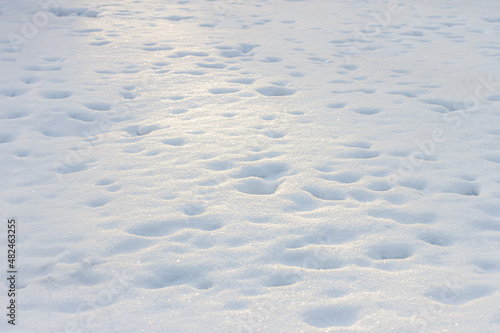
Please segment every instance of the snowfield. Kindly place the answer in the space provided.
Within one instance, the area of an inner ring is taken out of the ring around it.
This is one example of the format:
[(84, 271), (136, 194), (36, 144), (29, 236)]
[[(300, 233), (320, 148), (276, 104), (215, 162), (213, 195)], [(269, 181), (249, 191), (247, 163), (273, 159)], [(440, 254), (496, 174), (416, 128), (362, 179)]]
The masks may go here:
[[(0, 295), (1, 332), (469, 332), (500, 333), (500, 1), (453, 0), (383, 1), (297, 0), (119, 0), (0, 0), (0, 203), (2, 218), (0, 248), (3, 276)], [(9, 323), (7, 222), (16, 219), (16, 303), (15, 326)]]

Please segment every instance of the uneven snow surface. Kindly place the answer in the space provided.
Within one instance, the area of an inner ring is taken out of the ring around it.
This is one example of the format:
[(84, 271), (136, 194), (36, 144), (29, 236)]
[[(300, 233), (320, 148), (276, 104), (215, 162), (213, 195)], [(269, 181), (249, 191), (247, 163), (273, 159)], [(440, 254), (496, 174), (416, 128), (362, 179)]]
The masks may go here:
[(2, 278), (0, 332), (468, 332), (500, 333), (500, 1), (490, 0), (358, 1), (322, 0), (157, 0), (143, 1), (121, 0), (0, 0), (0, 184), (2, 277), (7, 272), (7, 218), (17, 219), (17, 326), (7, 324), (8, 279)]

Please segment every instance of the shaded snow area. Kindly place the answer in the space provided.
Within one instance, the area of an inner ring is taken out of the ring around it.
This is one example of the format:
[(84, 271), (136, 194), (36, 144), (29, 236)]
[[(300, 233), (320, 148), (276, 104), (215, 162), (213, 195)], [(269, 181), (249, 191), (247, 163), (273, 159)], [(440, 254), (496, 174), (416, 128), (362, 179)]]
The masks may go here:
[[(157, 0), (143, 1), (121, 0), (0, 0), (0, 202), (2, 221), (0, 227), (2, 332), (308, 332), (500, 332), (500, 1), (491, 0), (344, 1), (336, 0)], [(16, 326), (8, 324), (7, 226), (8, 219), (16, 219)]]

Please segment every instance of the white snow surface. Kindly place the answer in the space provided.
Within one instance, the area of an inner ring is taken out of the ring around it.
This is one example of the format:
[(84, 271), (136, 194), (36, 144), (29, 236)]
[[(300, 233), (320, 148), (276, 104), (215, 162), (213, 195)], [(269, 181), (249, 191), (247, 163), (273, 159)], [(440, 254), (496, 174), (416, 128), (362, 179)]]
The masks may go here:
[(0, 0), (0, 186), (2, 271), (7, 272), (7, 218), (17, 219), (17, 326), (7, 324), (7, 279), (1, 284), (1, 332), (500, 332), (500, 2), (492, 0), (343, 1), (311, 0), (186, 0), (182, 1), (82, 0)]

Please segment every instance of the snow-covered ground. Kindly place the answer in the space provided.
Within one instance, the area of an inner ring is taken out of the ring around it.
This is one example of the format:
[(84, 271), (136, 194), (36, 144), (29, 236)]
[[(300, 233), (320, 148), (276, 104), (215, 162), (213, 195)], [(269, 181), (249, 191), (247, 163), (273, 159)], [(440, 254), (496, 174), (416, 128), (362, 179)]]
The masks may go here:
[(17, 220), (17, 310), (15, 327), (7, 323), (8, 279), (0, 286), (1, 332), (500, 332), (500, 2), (493, 0), (345, 1), (227, 0), (143, 1), (121, 0), (0, 0), (0, 184), (2, 277), (7, 272), (7, 219)]

